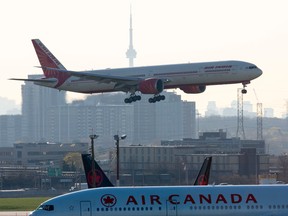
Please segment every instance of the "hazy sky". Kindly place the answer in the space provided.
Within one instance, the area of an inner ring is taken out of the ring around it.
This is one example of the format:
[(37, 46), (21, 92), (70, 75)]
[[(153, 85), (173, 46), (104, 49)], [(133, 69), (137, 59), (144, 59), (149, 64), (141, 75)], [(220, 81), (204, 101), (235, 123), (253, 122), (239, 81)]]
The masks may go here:
[[(47, 1), (31, 0), (0, 1), (0, 18), (1, 26), (0, 55), (1, 63), (0, 96), (12, 99), (21, 105), (21, 82), (11, 81), (6, 80), (12, 77), (26, 78), (28, 74), (38, 74), (42, 71), (34, 67), (39, 65), (34, 49), (30, 40), (34, 38), (39, 38), (61, 62), (67, 69), (78, 70), (124, 67), (128, 67), (128, 60), (125, 55), (129, 40), (129, 16), (130, 4), (132, 5), (134, 38), (134, 47), (137, 52), (137, 57), (134, 63), (135, 66), (224, 60), (241, 60), (254, 63), (263, 70), (263, 75), (247, 86), (248, 94), (243, 98), (257, 104), (254, 89), (262, 106), (274, 108), (276, 116), (281, 116), (286, 110), (285, 104), (288, 99), (288, 71), (287, 67), (288, 57), (288, 1), (284, 0), (269, 1), (265, 0), (203, 0), (199, 1), (193, 0), (182, 1), (178, 0), (148, 0), (144, 1), (136, 0), (108, 0), (104, 1), (92, 0), (51, 0)], [(241, 84), (208, 87), (203, 94), (195, 95), (182, 94), (184, 99), (196, 101), (200, 113), (204, 113), (208, 101), (216, 101), (218, 107), (230, 106), (230, 102), (237, 99), (237, 88), (242, 88)], [(82, 94), (73, 94), (69, 97), (78, 97)]]

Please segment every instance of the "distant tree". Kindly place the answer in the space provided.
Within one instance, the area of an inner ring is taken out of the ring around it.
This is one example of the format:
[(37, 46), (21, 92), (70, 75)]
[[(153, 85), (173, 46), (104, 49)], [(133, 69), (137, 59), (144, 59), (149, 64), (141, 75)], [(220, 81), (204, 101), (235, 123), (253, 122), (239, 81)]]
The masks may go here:
[(70, 171), (81, 171), (83, 170), (83, 166), (82, 161), (81, 154), (76, 152), (71, 152), (67, 154), (66, 155), (63, 160), (63, 170)]

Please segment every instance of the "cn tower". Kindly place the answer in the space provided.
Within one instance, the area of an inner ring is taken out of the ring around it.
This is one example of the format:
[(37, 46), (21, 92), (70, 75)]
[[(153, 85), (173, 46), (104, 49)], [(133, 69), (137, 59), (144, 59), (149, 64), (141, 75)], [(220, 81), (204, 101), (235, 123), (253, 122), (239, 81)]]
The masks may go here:
[(131, 6), (130, 9), (130, 21), (129, 38), (129, 47), (127, 51), (126, 52), (126, 56), (129, 60), (129, 67), (133, 67), (134, 65), (134, 58), (136, 58), (136, 54), (137, 54), (135, 49), (133, 47), (133, 34), (132, 23), (132, 19)]

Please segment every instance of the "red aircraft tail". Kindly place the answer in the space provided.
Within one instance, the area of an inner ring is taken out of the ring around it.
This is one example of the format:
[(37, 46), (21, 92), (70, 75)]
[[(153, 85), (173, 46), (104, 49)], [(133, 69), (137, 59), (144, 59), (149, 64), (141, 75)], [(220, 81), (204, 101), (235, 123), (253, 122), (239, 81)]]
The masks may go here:
[(54, 68), (57, 69), (66, 70), (65, 68), (60, 62), (48, 49), (39, 39), (32, 39), (32, 42), (44, 74), (46, 78), (57, 78), (58, 81), (56, 86), (54, 87), (56, 88), (62, 85), (70, 76), (69, 74), (55, 70), (50, 70)]

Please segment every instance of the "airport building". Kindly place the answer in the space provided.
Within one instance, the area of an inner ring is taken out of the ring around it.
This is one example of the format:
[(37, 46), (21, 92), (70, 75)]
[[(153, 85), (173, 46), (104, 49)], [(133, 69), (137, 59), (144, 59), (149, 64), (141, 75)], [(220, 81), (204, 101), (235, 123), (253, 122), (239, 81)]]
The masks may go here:
[(226, 153), (230, 154), (239, 153), (240, 149), (247, 148), (255, 148), (258, 155), (259, 154), (266, 154), (265, 144), (265, 140), (243, 140), (238, 137), (227, 138), (227, 133), (222, 130), (217, 131), (219, 132), (205, 132), (199, 135), (199, 139), (186, 139), (186, 138), (179, 140), (163, 140), (161, 143), (162, 146), (187, 146), (194, 149), (195, 153), (200, 154), (217, 154)]
[(124, 146), (120, 147), (120, 168), (126, 182), (140, 184), (144, 177), (139, 179), (139, 175), (150, 176), (153, 174), (154, 181), (159, 181), (164, 174), (170, 176), (170, 180), (174, 182), (183, 184), (187, 183), (191, 184), (191, 180), (194, 180), (206, 156), (213, 156), (212, 163), (212, 179), (216, 182), (220, 182), (233, 176), (241, 176), (246, 178), (254, 178), (253, 182), (256, 183), (256, 175), (269, 173), (269, 155), (265, 153), (265, 144), (263, 140), (252, 140), (226, 139), (226, 133), (220, 130), (219, 132), (211, 132), (203, 133), (199, 139), (187, 139), (175, 141), (162, 141), (161, 146), (144, 146), (140, 145)]
[(62, 167), (62, 163), (64, 158), (67, 154), (72, 152), (83, 153), (87, 153), (89, 148), (89, 143), (65, 143), (67, 144), (61, 143), (18, 143), (13, 145), (15, 147), (4, 147), (0, 148), (0, 164), (5, 165), (13, 166), (38, 167), (43, 168), (51, 166)]
[(21, 140), (22, 136), (22, 127), (21, 129), (22, 121), (22, 116), (20, 115), (0, 115), (0, 146), (3, 147), (11, 147), (12, 144), (20, 140)]

